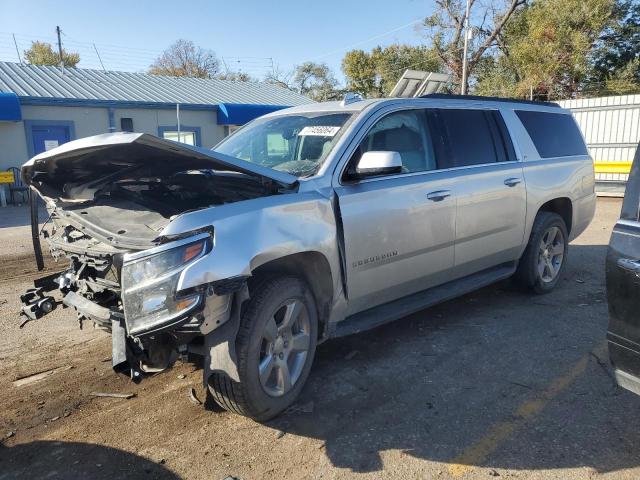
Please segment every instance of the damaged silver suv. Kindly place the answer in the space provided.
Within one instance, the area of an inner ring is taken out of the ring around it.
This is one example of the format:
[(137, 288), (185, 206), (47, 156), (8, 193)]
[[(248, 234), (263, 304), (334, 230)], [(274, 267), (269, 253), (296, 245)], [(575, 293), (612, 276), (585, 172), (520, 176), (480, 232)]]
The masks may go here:
[[(50, 217), (41, 234), (55, 259), (69, 263), (63, 271), (35, 281), (36, 287), (23, 296), (24, 314), (36, 319), (51, 310), (59, 300), (76, 309), (80, 320), (90, 321), (112, 333), (114, 368), (136, 378), (168, 368), (177, 357), (204, 359), (204, 381), (216, 401), (226, 409), (264, 422), (293, 403), (309, 375), (318, 342), (368, 329), (511, 276), (524, 287), (538, 293), (549, 292), (560, 279), (569, 241), (581, 233), (591, 221), (595, 206), (593, 165), (573, 116), (556, 105), (498, 99), (433, 95), (424, 98), (361, 100), (314, 104), (279, 111), (252, 121), (210, 151), (138, 133), (114, 133), (76, 140), (34, 157), (21, 169), (24, 180), (45, 201)], [(41, 258), (39, 236), (33, 235), (37, 258)]]

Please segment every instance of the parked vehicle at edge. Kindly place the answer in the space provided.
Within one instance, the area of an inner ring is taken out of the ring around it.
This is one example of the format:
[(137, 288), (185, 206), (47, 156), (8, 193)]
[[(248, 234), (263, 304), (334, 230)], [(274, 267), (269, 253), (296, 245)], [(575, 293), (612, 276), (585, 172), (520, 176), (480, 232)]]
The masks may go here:
[(216, 401), (226, 409), (262, 421), (277, 415), (295, 400), (309, 374), (318, 342), (368, 329), (511, 276), (521, 285), (538, 294), (552, 290), (560, 278), (569, 242), (586, 228), (595, 213), (594, 166), (572, 115), (554, 104), (432, 94), (424, 98), (362, 100), (355, 98), (291, 108), (255, 119), (210, 151), (136, 133), (106, 134), (74, 141), (32, 158), (22, 169), (23, 177), (45, 200), (51, 219), (42, 233), (54, 257), (70, 259), (68, 269), (35, 282), (39, 290), (24, 298), (24, 311), (35, 317), (43, 314), (39, 306), (48, 291), (61, 290), (66, 305), (75, 307), (81, 319), (90, 320), (113, 333), (113, 368), (129, 371), (134, 378), (169, 367), (178, 354), (204, 356), (204, 380)]
[(609, 323), (607, 335), (610, 359), (614, 369), (615, 377), (619, 385), (635, 393), (640, 395), (640, 315), (640, 243), (640, 148), (638, 146), (628, 180), (620, 218), (614, 227), (610, 241), (606, 261), (606, 279), (609, 310)]

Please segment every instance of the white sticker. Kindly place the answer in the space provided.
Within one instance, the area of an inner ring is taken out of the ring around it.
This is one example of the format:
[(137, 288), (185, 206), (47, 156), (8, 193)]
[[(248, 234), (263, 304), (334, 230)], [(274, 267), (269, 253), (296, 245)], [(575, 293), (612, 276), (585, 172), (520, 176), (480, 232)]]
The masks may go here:
[(44, 140), (44, 143), (45, 151), (49, 151), (50, 150), (58, 147), (60, 145), (59, 144), (58, 140)]
[(298, 134), (298, 136), (316, 136), (331, 137), (335, 136), (340, 129), (340, 127), (336, 126), (305, 126)]

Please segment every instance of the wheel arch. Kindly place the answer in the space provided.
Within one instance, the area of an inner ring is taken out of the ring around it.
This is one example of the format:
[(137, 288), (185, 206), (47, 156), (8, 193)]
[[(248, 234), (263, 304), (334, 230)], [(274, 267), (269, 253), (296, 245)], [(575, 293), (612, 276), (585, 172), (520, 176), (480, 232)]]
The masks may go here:
[(320, 340), (326, 337), (333, 299), (333, 277), (329, 261), (325, 255), (317, 251), (305, 251), (288, 255), (265, 262), (252, 269), (249, 281), (249, 290), (260, 283), (260, 279), (275, 275), (289, 275), (301, 277), (309, 286), (316, 302), (319, 324), (318, 333)]
[(567, 197), (559, 197), (548, 201), (541, 205), (537, 212), (545, 211), (555, 213), (561, 216), (567, 229), (567, 234), (570, 235), (573, 221), (573, 205), (571, 199)]

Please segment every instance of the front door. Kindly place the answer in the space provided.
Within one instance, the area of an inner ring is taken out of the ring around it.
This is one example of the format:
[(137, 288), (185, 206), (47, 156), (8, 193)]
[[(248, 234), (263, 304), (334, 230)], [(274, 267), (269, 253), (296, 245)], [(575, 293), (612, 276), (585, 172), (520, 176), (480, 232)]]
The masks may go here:
[(50, 150), (71, 140), (71, 136), (70, 127), (65, 125), (57, 125), (53, 124), (49, 125), (44, 124), (40, 125), (31, 125), (31, 136), (33, 144), (33, 149), (34, 155)]
[(456, 204), (455, 199), (450, 193), (449, 179), (445, 172), (437, 172), (431, 139), (426, 127), (424, 110), (406, 110), (388, 114), (374, 124), (360, 144), (347, 169), (347, 175), (365, 151), (394, 151), (399, 152), (403, 163), (403, 173), (364, 179), (344, 179), (336, 188), (343, 228), (347, 287), (350, 314), (364, 310), (425, 289), (443, 282), (453, 263)]

